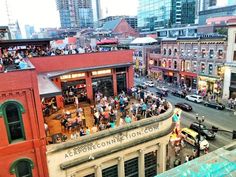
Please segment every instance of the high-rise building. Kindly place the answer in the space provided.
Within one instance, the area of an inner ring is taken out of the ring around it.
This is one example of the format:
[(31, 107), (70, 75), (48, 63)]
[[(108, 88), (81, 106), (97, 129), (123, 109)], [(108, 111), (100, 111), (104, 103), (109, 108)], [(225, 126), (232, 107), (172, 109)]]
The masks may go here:
[(93, 19), (95, 23), (96, 22), (101, 19), (101, 5), (100, 0), (92, 0), (93, 15)]
[(199, 13), (199, 25), (203, 25), (206, 24), (206, 20), (209, 18), (219, 17), (230, 16), (235, 16), (236, 14), (236, 1), (234, 0), (227, 0), (223, 1), (217, 0), (199, 0), (199, 4), (200, 8)]
[(61, 23), (61, 27), (64, 28), (83, 28), (92, 27), (93, 25), (93, 18), (92, 1), (90, 0), (57, 0), (57, 8), (59, 11)]
[(150, 32), (155, 32), (158, 28), (165, 27), (170, 27), (177, 24), (193, 24), (195, 20), (195, 16), (196, 0), (139, 0), (138, 17), (138, 27), (141, 33)]
[(34, 26), (29, 25), (25, 25), (26, 38), (30, 39), (31, 37), (32, 39), (32, 36), (35, 31)]

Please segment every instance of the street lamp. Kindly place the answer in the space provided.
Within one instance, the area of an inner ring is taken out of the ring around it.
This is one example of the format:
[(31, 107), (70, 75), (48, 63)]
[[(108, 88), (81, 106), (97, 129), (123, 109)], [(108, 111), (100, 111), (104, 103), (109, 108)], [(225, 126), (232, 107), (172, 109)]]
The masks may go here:
[(203, 123), (205, 119), (205, 118), (203, 115), (201, 119), (200, 119), (198, 114), (196, 114), (196, 119), (198, 123), (198, 129), (197, 144), (197, 157), (200, 157), (200, 140), (201, 132), (200, 131), (201, 127), (201, 123)]

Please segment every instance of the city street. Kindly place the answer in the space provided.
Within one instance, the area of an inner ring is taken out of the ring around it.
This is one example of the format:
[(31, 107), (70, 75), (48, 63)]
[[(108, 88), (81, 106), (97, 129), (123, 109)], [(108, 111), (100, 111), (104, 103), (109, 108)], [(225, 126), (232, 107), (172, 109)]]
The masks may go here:
[[(173, 96), (169, 91), (168, 97), (165, 98), (173, 105), (180, 102), (185, 102), (191, 105), (194, 111), (188, 112), (183, 111), (181, 117), (181, 128), (188, 127), (189, 127), (192, 122), (196, 121), (196, 113), (201, 119), (203, 115), (205, 119), (205, 120), (203, 124), (210, 128), (213, 126), (217, 127), (222, 130), (227, 130), (229, 131), (236, 130), (236, 115), (234, 115), (232, 111), (224, 110), (215, 110), (217, 109), (207, 107), (202, 104), (198, 104), (193, 102), (187, 101), (186, 99)], [(209, 148), (210, 151), (213, 151), (230, 143), (233, 142), (231, 133), (223, 132), (218, 131), (217, 135), (215, 140), (209, 140), (210, 147)], [(135, 84), (142, 84), (146, 79), (142, 78), (135, 78)], [(155, 93), (156, 89), (155, 87), (148, 87), (147, 90), (152, 92)]]

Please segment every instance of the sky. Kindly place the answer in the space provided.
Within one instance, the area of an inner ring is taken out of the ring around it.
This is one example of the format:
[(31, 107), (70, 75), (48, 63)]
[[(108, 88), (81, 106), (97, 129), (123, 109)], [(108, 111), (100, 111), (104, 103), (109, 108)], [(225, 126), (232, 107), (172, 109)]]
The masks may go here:
[[(8, 3), (8, 10), (10, 15), (10, 19), (15, 21), (17, 19), (19, 23), (22, 30), (26, 24), (35, 26), (36, 31), (39, 31), (39, 27), (60, 27), (59, 13), (56, 8), (56, 0), (5, 0), (0, 0), (0, 25), (7, 25), (8, 23), (7, 9), (5, 3), (7, 1)], [(101, 0), (101, 6), (103, 16), (116, 15), (137, 15), (138, 0)]]

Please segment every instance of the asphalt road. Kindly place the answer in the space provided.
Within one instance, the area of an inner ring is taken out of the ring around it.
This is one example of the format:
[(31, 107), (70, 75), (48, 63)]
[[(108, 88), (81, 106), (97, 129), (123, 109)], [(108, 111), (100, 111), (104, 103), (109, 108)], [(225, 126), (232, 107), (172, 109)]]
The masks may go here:
[[(204, 116), (205, 120), (203, 124), (210, 128), (213, 126), (217, 127), (222, 130), (226, 130), (231, 131), (236, 130), (236, 115), (234, 115), (232, 111), (224, 110), (215, 110), (217, 109), (207, 107), (202, 104), (198, 104), (193, 102), (188, 101), (183, 98), (176, 97), (170, 94), (165, 98), (173, 105), (174, 105), (179, 102), (185, 102), (191, 105), (193, 109), (193, 111), (191, 112), (187, 112), (183, 111), (181, 117), (181, 127), (189, 127), (190, 123), (196, 121), (196, 113), (200, 117)], [(232, 134), (230, 133), (218, 131), (215, 140), (209, 140), (210, 146), (209, 151), (213, 151), (230, 143), (236, 140), (232, 140)], [(139, 79), (135, 78), (135, 84), (139, 84), (144, 82), (144, 79)], [(155, 87), (148, 87), (147, 90), (148, 90), (155, 93), (156, 89)]]

